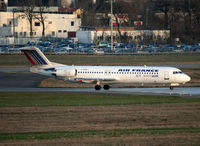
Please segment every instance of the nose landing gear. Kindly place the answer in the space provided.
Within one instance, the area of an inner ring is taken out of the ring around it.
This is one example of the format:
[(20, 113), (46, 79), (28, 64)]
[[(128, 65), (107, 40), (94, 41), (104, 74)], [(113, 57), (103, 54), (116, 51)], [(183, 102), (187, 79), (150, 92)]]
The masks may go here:
[(171, 89), (169, 90), (173, 90), (174, 87), (172, 86), (168, 87)]

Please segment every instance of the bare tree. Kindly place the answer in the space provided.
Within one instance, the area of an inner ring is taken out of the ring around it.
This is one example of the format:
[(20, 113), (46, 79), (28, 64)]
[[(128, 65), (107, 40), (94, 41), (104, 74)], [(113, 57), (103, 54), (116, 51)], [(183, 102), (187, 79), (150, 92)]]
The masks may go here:
[[(148, 29), (170, 29), (171, 35), (170, 33), (171, 41), (178, 37), (180, 38), (182, 42), (190, 43), (199, 42), (200, 38), (200, 0), (133, 0), (127, 1), (123, 0), (118, 0), (114, 5), (114, 18), (116, 22), (116, 28), (120, 37), (120, 40), (123, 41), (123, 33), (120, 32), (120, 27), (125, 26), (134, 26), (134, 21), (143, 21), (146, 25)], [(77, 0), (77, 4), (86, 11), (85, 15), (84, 24), (92, 26), (108, 26), (108, 19), (104, 19), (100, 24), (96, 18), (96, 13), (104, 13), (106, 17), (110, 19), (108, 15), (110, 12), (110, 4), (109, 0), (97, 0), (96, 5), (92, 5), (91, 0)], [(128, 14), (129, 22), (123, 24), (119, 22), (118, 15), (121, 14)], [(146, 29), (143, 25), (136, 28)], [(139, 19), (138, 16), (143, 16)]]
[(21, 5), (22, 5), (22, 10), (20, 10), (24, 12), (24, 15), (27, 19), (29, 23), (30, 29), (30, 37), (34, 36), (33, 35), (33, 19), (35, 14), (33, 13), (35, 6), (35, 2), (31, 0), (24, 0)]
[(199, 35), (200, 33), (199, 29), (200, 25), (199, 20), (198, 22), (200, 7), (200, 2), (197, 0), (182, 0), (176, 1), (174, 0), (170, 10), (169, 17), (170, 21), (172, 38), (180, 38), (182, 42), (189, 43), (191, 43), (198, 42), (200, 37)]
[(38, 20), (38, 22), (39, 20), (42, 25), (42, 37), (45, 37), (45, 28), (46, 30), (45, 24), (46, 16), (45, 18), (44, 13), (46, 6), (43, 5), (42, 2), (39, 4), (39, 13), (38, 11), (39, 15), (34, 15), (34, 18)]
[[(113, 6), (113, 15), (115, 19), (117, 29), (119, 36), (120, 42), (124, 42), (126, 40), (123, 36), (121, 32), (121, 26), (127, 26), (127, 21), (125, 20), (129, 18), (128, 17), (126, 10), (124, 6), (124, 3), (120, 2), (115, 2)], [(111, 25), (113, 25), (112, 23)]]
[(168, 29), (169, 23), (168, 17), (168, 13), (170, 9), (171, 1), (169, 0), (153, 0), (153, 1), (155, 5), (154, 9), (156, 10), (164, 13), (164, 25), (165, 29)]
[(7, 9), (7, 4), (6, 6), (5, 2), (1, 2), (0, 7), (0, 11), (6, 11)]
[(199, 30), (200, 26), (200, 1), (198, 0), (188, 0), (189, 2), (189, 8), (188, 8), (190, 12), (189, 16), (189, 20), (191, 20), (190, 25), (191, 25), (190, 30), (191, 30), (190, 35), (192, 37), (190, 37), (193, 43), (195, 40), (195, 42), (199, 42), (200, 40), (200, 28)]

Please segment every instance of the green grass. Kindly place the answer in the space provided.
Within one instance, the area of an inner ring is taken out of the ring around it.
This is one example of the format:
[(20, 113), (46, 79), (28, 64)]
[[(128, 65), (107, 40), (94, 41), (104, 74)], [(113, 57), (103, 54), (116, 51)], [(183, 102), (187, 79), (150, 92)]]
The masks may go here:
[(181, 134), (194, 133), (199, 134), (200, 132), (200, 128), (198, 127), (194, 128), (157, 128), (137, 129), (124, 129), (104, 130), (95, 130), (75, 131), (68, 131), (48, 132), (37, 132), (17, 133), (1, 133), (0, 136), (0, 141), (11, 140), (20, 140), (39, 139), (51, 139), (62, 138), (81, 137), (85, 137), (89, 136), (102, 135), (105, 137), (118, 137), (124, 135), (142, 134), (145, 135), (161, 134), (165, 135), (170, 134)]
[(142, 104), (151, 104), (172, 103), (183, 103), (200, 102), (200, 98), (183, 98), (172, 96), (163, 96), (151, 95), (153, 96), (145, 95), (127, 95), (105, 94), (89, 94), (57, 93), (22, 93), (17, 92), (15, 93), (9, 93), (1, 92), (0, 95), (0, 107), (19, 107), (40, 106), (90, 106), (111, 105), (121, 105)]
[(58, 55), (54, 56), (47, 56), (49, 59), (55, 62), (57, 62), (65, 64), (72, 64), (76, 65), (85, 64), (100, 64), (98, 65), (107, 64), (120, 64), (133, 65), (136, 63), (141, 63), (156, 62), (154, 63), (161, 62), (193, 62), (200, 61), (200, 55), (198, 54), (170, 54), (166, 55), (162, 54), (164, 55), (158, 55), (154, 56), (154, 55), (135, 56), (99, 56), (91, 55), (81, 56), (77, 55), (59, 56)]
[[(126, 56), (118, 55), (120, 56), (112, 55), (105, 55), (101, 56), (91, 55), (47, 55), (47, 58), (51, 61), (64, 64), (73, 65), (103, 65), (107, 64), (112, 65), (119, 65), (123, 64), (127, 65), (144, 64), (151, 62), (155, 62), (156, 63), (161, 62), (165, 63), (170, 62), (178, 62), (176, 63), (185, 62), (195, 62), (200, 61), (200, 54), (194, 54), (188, 53), (180, 54), (176, 53), (178, 54), (170, 54), (150, 55), (138, 55), (140, 56), (132, 55)], [(25, 65), (29, 65), (29, 63), (25, 57), (24, 55), (0, 55), (0, 66), (6, 66)]]

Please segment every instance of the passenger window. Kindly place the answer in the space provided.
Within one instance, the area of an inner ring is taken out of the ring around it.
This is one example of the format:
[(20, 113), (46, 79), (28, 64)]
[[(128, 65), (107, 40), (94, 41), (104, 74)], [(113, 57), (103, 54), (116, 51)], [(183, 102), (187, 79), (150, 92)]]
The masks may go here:
[(178, 72), (176, 71), (174, 71), (173, 74), (178, 74)]

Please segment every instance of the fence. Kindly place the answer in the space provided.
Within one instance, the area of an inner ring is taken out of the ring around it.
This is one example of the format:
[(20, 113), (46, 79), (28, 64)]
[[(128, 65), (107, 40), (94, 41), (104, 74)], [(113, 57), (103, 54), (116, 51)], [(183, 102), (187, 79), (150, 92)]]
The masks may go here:
[(32, 42), (37, 41), (39, 41), (41, 39), (37, 37), (38, 38), (34, 37), (30, 38), (32, 37), (19, 37), (21, 38), (17, 37), (13, 38), (15, 37), (0, 37), (0, 45), (8, 45), (12, 44), (21, 45), (27, 44), (28, 41), (34, 41)]

